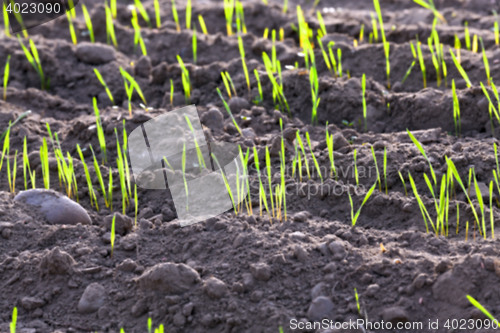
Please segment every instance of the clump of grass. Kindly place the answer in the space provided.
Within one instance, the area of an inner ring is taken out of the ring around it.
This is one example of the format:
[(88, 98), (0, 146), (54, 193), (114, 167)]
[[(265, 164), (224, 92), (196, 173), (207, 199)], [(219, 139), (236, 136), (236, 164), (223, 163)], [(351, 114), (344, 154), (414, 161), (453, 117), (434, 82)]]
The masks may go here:
[(353, 153), (354, 169), (356, 185), (359, 185), (359, 176), (357, 166), (357, 149), (354, 149)]
[(349, 190), (347, 190), (347, 193), (349, 198), (351, 209), (351, 216), (352, 226), (353, 228), (356, 224), (361, 212), (362, 207), (363, 207), (371, 196), (376, 186), (376, 182), (375, 182), (368, 191), (365, 196), (360, 206), (354, 215), (354, 207), (352, 198)]
[(137, 184), (134, 184), (134, 195), (135, 213), (135, 217), (134, 222), (136, 227), (137, 226), (137, 222), (138, 208), (138, 201), (137, 188)]
[(488, 58), (487, 58), (483, 42), (482, 38), (480, 38), (480, 40), (482, 48), (482, 54), (485, 71), (487, 79), (487, 84), (491, 86), (490, 68)]
[(255, 146), (253, 147), (254, 157), (254, 161), (257, 173), (257, 176), (259, 180), (259, 200), (260, 216), (262, 216), (262, 204), (263, 202), (267, 213), (269, 217), (270, 216), (268, 204), (267, 199), (262, 181), (259, 163), (259, 159), (258, 152)]
[(286, 108), (290, 114), (290, 111), (287, 100), (284, 94), (283, 83), (281, 79), (281, 72), (280, 68), (279, 61), (277, 61), (278, 76), (280, 80), (279, 84), (274, 75), (273, 66), (271, 61), (268, 56), (264, 51), (262, 56), (266, 71), (271, 82), (273, 87), (273, 99), (275, 100), (277, 99), (279, 104), (282, 111)]
[(39, 56), (37, 48), (32, 39), (29, 39), (30, 50), (28, 50), (21, 40), (18, 34), (18, 40), (28, 61), (36, 71), (40, 79), (41, 83), (41, 89), (44, 90), (48, 89), (49, 81), (45, 77)]
[(114, 99), (112, 94), (108, 86), (104, 80), (101, 74), (98, 69), (94, 68), (94, 72), (99, 81), (104, 88), (111, 102), (114, 104)]
[(311, 57), (311, 66), (309, 72), (309, 76), (311, 92), (312, 104), (312, 110), (311, 123), (313, 124), (318, 122), (317, 115), (317, 110), (320, 102), (319, 93), (319, 83), (318, 76), (315, 59), (313, 50), (310, 51)]
[(101, 188), (102, 195), (105, 201), (106, 208), (110, 206), (110, 201), (109, 203), (107, 193), (106, 191), (104, 182), (101, 171), (94, 152), (92, 146), (90, 145), (89, 147), (92, 153), (93, 157), (93, 161), (94, 171), (97, 177), (98, 182)]
[(190, 99), (191, 95), (191, 84), (189, 76), (189, 72), (186, 67), (182, 59), (179, 55), (177, 55), (177, 59), (182, 71), (182, 83), (183, 85), (185, 98), (186, 104), (189, 104)]
[(9, 79), (10, 71), (10, 60), (11, 56), (9, 55), (8, 55), (4, 70), (3, 87), (3, 98), (5, 102), (7, 95), (7, 87)]
[(240, 33), (246, 34), (247, 33), (247, 29), (244, 16), (244, 9), (242, 4), (241, 1), (236, 1), (235, 4), (236, 18), (237, 32)]
[(487, 97), (489, 104), (489, 112), (491, 128), (493, 136), (494, 136), (494, 129), (493, 120), (493, 116), (492, 114), (494, 113), (498, 121), (500, 122), (500, 117), (498, 113), (498, 112), (493, 104), (488, 92), (482, 82), (480, 82), (481, 87), (485, 96)]
[(12, 170), (12, 172), (8, 156), (7, 159), (7, 174), (9, 186), (11, 193), (15, 193), (15, 184), (17, 172), (17, 151), (18, 153), (17, 149), (14, 154), (14, 158)]
[(128, 206), (129, 200), (127, 192), (126, 181), (125, 164), (128, 162), (124, 158), (118, 136), (117, 130), (115, 127), (115, 133), (117, 145), (117, 157), (116, 161), (119, 175), (119, 180), (122, 198), (122, 214), (126, 214), (126, 207)]

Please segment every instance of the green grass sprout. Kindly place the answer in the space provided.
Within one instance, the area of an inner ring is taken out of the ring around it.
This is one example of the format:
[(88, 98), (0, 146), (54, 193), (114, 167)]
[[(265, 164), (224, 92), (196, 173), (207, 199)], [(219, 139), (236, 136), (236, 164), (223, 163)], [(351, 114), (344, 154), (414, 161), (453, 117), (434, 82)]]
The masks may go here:
[(113, 96), (108, 86), (104, 80), (101, 74), (98, 69), (94, 68), (94, 72), (99, 81), (104, 88), (110, 100), (113, 104), (115, 104)]
[(203, 34), (208, 35), (208, 33), (206, 25), (202, 15), (200, 15), (202, 14), (198, 15), (198, 18), (201, 30), (202, 30)]
[(82, 6), (82, 10), (84, 18), (89, 35), (90, 39), (92, 43), (95, 43), (95, 39), (94, 34), (92, 22), (88, 11), (85, 5), (83, 3)]
[(4, 70), (3, 87), (3, 98), (5, 102), (7, 95), (7, 89), (10, 73), (10, 60), (11, 56), (9, 55), (8, 55)]
[(179, 22), (178, 14), (175, 3), (175, 0), (172, 0), (172, 6), (171, 4), (172, 13), (176, 26), (177, 33), (178, 32), (182, 31), (181, 30)]
[(361, 212), (362, 207), (363, 207), (371, 196), (376, 187), (376, 181), (367, 192), (360, 206), (354, 215), (354, 210), (353, 201), (349, 190), (347, 190), (347, 192), (349, 199), (351, 207), (351, 216), (352, 226), (353, 228), (356, 224)]
[(93, 99), (93, 106), (95, 115), (97, 134), (99, 143), (101, 150), (101, 159), (103, 166), (106, 162), (107, 164), (107, 160), (106, 143), (104, 133), (102, 126), (99, 109), (97, 105), (97, 101), (95, 97)]
[(111, 225), (110, 239), (111, 245), (111, 258), (113, 258), (114, 247), (115, 237), (115, 226), (116, 214), (114, 214), (113, 217)]

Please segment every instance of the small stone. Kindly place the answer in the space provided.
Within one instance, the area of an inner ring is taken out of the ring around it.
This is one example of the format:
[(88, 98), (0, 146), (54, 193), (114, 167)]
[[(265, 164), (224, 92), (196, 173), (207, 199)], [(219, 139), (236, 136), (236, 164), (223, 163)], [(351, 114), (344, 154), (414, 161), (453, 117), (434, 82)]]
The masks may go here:
[(301, 262), (303, 263), (307, 262), (308, 258), (308, 254), (306, 250), (301, 246), (297, 244), (294, 248), (294, 254), (297, 259)]
[(329, 298), (324, 296), (321, 296), (314, 299), (309, 307), (307, 315), (308, 315), (309, 320), (314, 321), (319, 321), (326, 317), (331, 316), (334, 308), (334, 304)]
[(271, 277), (271, 267), (268, 265), (264, 263), (256, 263), (250, 265), (250, 270), (252, 274), (255, 279), (263, 281), (268, 281)]
[(394, 324), (398, 323), (399, 322), (407, 322), (409, 317), (407, 313), (403, 308), (399, 307), (392, 307), (385, 309), (382, 313), (382, 317), (385, 322), (390, 322)]
[(251, 215), (250, 215), (248, 216), (247, 216), (246, 220), (248, 224), (253, 225), (255, 225), (257, 222), (255, 216)]
[(135, 279), (139, 286), (142, 290), (161, 291), (172, 294), (179, 294), (188, 291), (200, 278), (198, 272), (185, 264), (165, 263), (160, 263), (146, 270), (139, 278)]
[(250, 300), (253, 302), (259, 302), (263, 297), (263, 292), (261, 291), (253, 291), (250, 296)]
[(12, 230), (9, 228), (7, 228), (2, 230), (1, 234), (4, 239), (8, 239), (10, 238), (12, 234)]
[(139, 213), (137, 217), (139, 220), (142, 219), (148, 219), (154, 216), (155, 215), (153, 211), (150, 207), (145, 207), (147, 208), (142, 209)]
[(373, 276), (372, 275), (368, 273), (364, 273), (362, 277), (361, 278), (361, 282), (364, 284), (368, 284), (372, 282), (373, 278)]
[(106, 309), (108, 308), (104, 306), (100, 308), (99, 309), (97, 315), (100, 320), (104, 320), (109, 318), (109, 309)]
[(242, 133), (243, 137), (249, 139), (253, 139), (257, 136), (253, 128), (248, 127), (250, 128), (246, 128), (242, 129)]
[(66, 252), (60, 250), (59, 247), (55, 247), (54, 249), (43, 256), (40, 262), (39, 267), (40, 271), (42, 275), (63, 275), (70, 272), (72, 270), (72, 266), (76, 264), (73, 258)]
[(223, 114), (216, 108), (212, 108), (202, 114), (200, 118), (201, 123), (206, 126), (212, 130), (216, 132), (221, 131), (223, 130), (224, 124), (223, 122), (224, 120)]
[(178, 313), (174, 315), (173, 320), (174, 325), (178, 326), (179, 327), (184, 326), (186, 322), (186, 319), (182, 313)]
[(296, 213), (293, 217), (294, 222), (305, 222), (307, 219), (307, 214), (304, 212), (298, 212), (300, 213)]
[(133, 272), (137, 267), (138, 266), (136, 262), (133, 260), (129, 258), (127, 258), (120, 264), (116, 267), (119, 270), (126, 272)]
[(141, 237), (136, 233), (130, 233), (125, 236), (119, 240), (120, 248), (126, 251), (133, 251), (136, 247), (139, 242)]
[(246, 109), (246, 110), (250, 109), (250, 105), (248, 101), (240, 97), (234, 97), (230, 99), (228, 104), (230, 109), (233, 114), (238, 114), (242, 109)]
[(275, 264), (284, 264), (286, 263), (286, 259), (284, 255), (282, 254), (276, 254), (272, 259), (272, 263)]
[(341, 133), (337, 133), (333, 134), (333, 146), (334, 150), (338, 150), (345, 147), (350, 146), (349, 142), (346, 139)]
[(328, 273), (332, 273), (336, 271), (337, 267), (336, 263), (332, 262), (328, 264), (323, 268), (323, 272)]
[(42, 307), (45, 303), (45, 301), (39, 298), (35, 297), (25, 297), (21, 299), (21, 303), (22, 307), (29, 311)]
[(315, 299), (318, 297), (323, 296), (327, 296), (326, 291), (327, 286), (325, 282), (321, 282), (317, 284), (311, 289), (311, 299)]
[(82, 42), (78, 44), (76, 51), (76, 55), (79, 60), (86, 63), (94, 65), (99, 65), (103, 64), (108, 63), (116, 59), (116, 54), (115, 50), (111, 47), (107, 45), (99, 43), (94, 43)]
[(161, 62), (161, 63), (154, 67), (151, 72), (152, 76), (152, 83), (155, 84), (162, 84), (165, 82), (167, 78), (168, 66), (166, 62)]
[(226, 284), (222, 281), (214, 277), (211, 277), (205, 282), (204, 289), (208, 296), (214, 299), (218, 299), (222, 297), (226, 294), (227, 290), (227, 288)]
[(336, 260), (341, 260), (346, 256), (346, 252), (344, 244), (342, 241), (334, 241), (330, 243), (329, 246), (330, 251), (334, 254), (334, 257), (332, 257)]
[(194, 305), (191, 301), (190, 303), (184, 305), (182, 309), (182, 313), (184, 316), (189, 317), (192, 313), (194, 309)]
[(79, 301), (78, 306), (78, 311), (83, 314), (86, 314), (94, 312), (104, 305), (106, 292), (104, 287), (98, 283), (92, 283), (87, 286)]
[(426, 281), (428, 277), (428, 275), (424, 273), (420, 273), (422, 274), (417, 275), (413, 281), (413, 285), (416, 289), (420, 289), (424, 286)]
[(377, 284), (372, 284), (367, 287), (366, 294), (369, 297), (374, 297), (380, 289), (380, 286)]
[(104, 219), (104, 226), (109, 232), (111, 229), (112, 222), (113, 220), (113, 216), (115, 219), (115, 233), (118, 235), (124, 235), (133, 228), (134, 224), (134, 220), (131, 218), (125, 215), (123, 215), (119, 213), (114, 213), (116, 214), (106, 216)]
[(235, 239), (233, 243), (233, 247), (236, 248), (240, 247), (244, 242), (246, 237), (244, 236), (246, 235), (241, 234), (239, 235), (238, 235)]
[(241, 293), (245, 291), (245, 288), (242, 283), (236, 282), (234, 283), (233, 283), (232, 287), (232, 291), (237, 293)]
[(253, 275), (249, 273), (246, 273), (242, 274), (242, 283), (246, 291), (248, 291), (252, 289), (255, 284), (255, 279)]
[(162, 216), (164, 222), (169, 222), (176, 218), (176, 214), (168, 207), (164, 207), (161, 212)]
[(462, 143), (458, 142), (457, 142), (452, 146), (452, 150), (456, 152), (458, 152), (462, 151)]
[(48, 222), (52, 224), (66, 224), (75, 225), (78, 223), (89, 225), (91, 224), (91, 220), (85, 209), (82, 206), (56, 191), (43, 189), (32, 189), (25, 191), (21, 191), (15, 196), (14, 201), (23, 202), (38, 209), (45, 217)]
[(177, 304), (181, 301), (181, 297), (177, 295), (174, 295), (170, 296), (166, 296), (165, 299), (166, 303), (170, 305), (173, 305)]

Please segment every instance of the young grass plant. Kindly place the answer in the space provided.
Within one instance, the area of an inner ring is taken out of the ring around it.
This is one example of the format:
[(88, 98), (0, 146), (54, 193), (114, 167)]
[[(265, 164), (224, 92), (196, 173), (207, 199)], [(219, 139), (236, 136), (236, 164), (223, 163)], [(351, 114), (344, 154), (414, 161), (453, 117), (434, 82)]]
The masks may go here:
[(244, 48), (243, 41), (240, 35), (238, 35), (238, 43), (241, 59), (243, 69), (246, 80), (247, 86), (249, 93), (250, 93), (251, 88), (250, 84), (250, 80), (248, 70), (246, 63), (245, 56), (245, 52)]
[(156, 25), (158, 29), (161, 27), (161, 12), (159, 2), (159, 0), (154, 0), (154, 7), (155, 11)]
[(337, 180), (338, 179), (334, 161), (334, 152), (333, 154), (334, 149), (333, 138), (333, 134), (330, 135), (328, 132), (328, 127), (326, 130), (326, 139), (328, 152), (330, 163), (330, 177), (334, 177), (332, 176), (335, 175), (335, 180)]
[(77, 38), (73, 22), (73, 20), (69, 11), (66, 12), (66, 13), (69, 26), (69, 29), (72, 42), (75, 45), (77, 45)]
[(379, 191), (382, 192), (382, 187), (381, 178), (379, 170), (376, 155), (373, 146), (371, 146), (371, 150), (375, 166), (376, 170), (377, 178), (377, 180), (379, 184)]
[(94, 152), (92, 146), (90, 145), (89, 147), (92, 153), (93, 157), (93, 161), (94, 171), (97, 177), (101, 190), (103, 198), (104, 198), (106, 207), (110, 207), (110, 201), (109, 203), (107, 193), (106, 191), (104, 182), (101, 171)]
[(43, 142), (41, 148), (40, 146), (39, 153), (40, 159), (42, 172), (44, 187), (46, 189), (50, 189), (50, 174), (48, 156), (48, 151), (47, 142), (45, 138), (43, 138)]
[(139, 85), (133, 77), (121, 67), (119, 68), (120, 72), (124, 80), (125, 89), (128, 99), (129, 111), (130, 117), (132, 114), (132, 110), (131, 101), (134, 90), (136, 91), (141, 99), (146, 106), (147, 104), (143, 92)]
[(118, 46), (115, 33), (113, 21), (113, 16), (110, 8), (106, 5), (105, 6), (106, 27), (107, 44), (109, 44), (112, 42), (115, 48), (118, 48)]
[(202, 14), (198, 15), (199, 24), (202, 31), (204, 35), (208, 35), (208, 33), (206, 25), (202, 15), (200, 15)]
[(82, 151), (79, 144), (77, 144), (77, 151), (79, 155), (84, 171), (87, 184), (90, 201), (91, 205), (96, 207), (97, 211), (99, 211), (99, 208), (94, 188), (92, 183), (92, 179), (87, 165), (84, 158)]
[(171, 9), (172, 9), (172, 13), (176, 26), (177, 33), (178, 32), (182, 31), (181, 30), (179, 22), (178, 14), (175, 3), (175, 0), (172, 0)]
[(256, 80), (258, 88), (259, 95), (256, 104), (263, 102), (263, 92), (261, 83), (260, 78), (260, 76), (257, 70), (258, 69), (254, 69), (254, 73)]
[(466, 295), (467, 298), (471, 304), (479, 310), (494, 323), (491, 324), (496, 324), (497, 327), (498, 325), (498, 320), (493, 317), (494, 316), (476, 300), (471, 296), (470, 295)]
[(389, 59), (390, 45), (387, 41), (385, 35), (383, 23), (383, 19), (381, 10), (380, 5), (378, 0), (373, 0), (374, 6), (375, 9), (378, 17), (381, 33), (383, 44), (384, 52), (386, 60), (386, 67), (387, 83), (387, 87), (389, 90), (391, 85), (390, 82), (390, 63)]
[(182, 59), (179, 55), (177, 55), (177, 59), (182, 71), (182, 81), (184, 92), (185, 97), (186, 105), (190, 103), (189, 102), (191, 97), (191, 84), (189, 74), (189, 72), (186, 67)]
[(28, 50), (26, 46), (22, 43), (21, 39), (18, 34), (18, 40), (28, 61), (36, 71), (40, 79), (41, 83), (41, 89), (44, 90), (48, 89), (49, 82), (46, 79), (42, 67), (37, 48), (32, 39), (29, 39), (30, 50)]
[[(302, 153), (303, 157), (304, 155), (304, 159), (307, 175), (308, 175), (308, 179), (311, 179), (311, 177), (309, 169), (309, 165), (303, 142), (299, 134), (299, 132), (297, 129), (296, 135), (296, 139), (301, 149)], [(299, 171), (302, 172), (301, 163), (299, 157)]]
[(424, 90), (427, 86), (426, 75), (426, 68), (423, 56), (421, 49), (421, 43), (417, 41), (417, 50), (418, 58), (422, 74), (423, 78), (423, 84)]
[(14, 154), (14, 162), (13, 160), (12, 172), (11, 169), (10, 162), (8, 156), (7, 159), (7, 174), (10, 192), (15, 194), (15, 185), (17, 170), (17, 151), (18, 153), (17, 149)]
[[(321, 182), (323, 182), (323, 178), (320, 167), (314, 154), (314, 152), (311, 143), (310, 137), (308, 132), (306, 132), (306, 138), (310, 152), (311, 155), (317, 172), (318, 172), (318, 175), (321, 180)], [(284, 143), (282, 143), (282, 148), (284, 147)]]
[(102, 124), (96, 98), (94, 96), (93, 101), (93, 106), (95, 114), (96, 124), (97, 134), (101, 151), (101, 160), (103, 165), (108, 162), (107, 161), (106, 144), (104, 133), (102, 126)]
[[(192, 5), (191, 0), (187, 0), (185, 12), (186, 25), (186, 29), (191, 29), (192, 17)], [(135, 0), (138, 1), (140, 0)]]
[(2, 5), (3, 10), (4, 28), (4, 32), (6, 36), (7, 37), (11, 37), (11, 35), (9, 29), (9, 17), (5, 6), (5, 2), (3, 2)]
[(10, 60), (11, 56), (9, 55), (8, 55), (4, 70), (3, 87), (3, 100), (6, 101), (7, 93), (7, 87), (9, 79), (10, 73)]
[(82, 6), (82, 10), (84, 18), (89, 35), (90, 39), (92, 43), (95, 43), (95, 39), (94, 34), (92, 22), (88, 11), (85, 5), (83, 3)]
[(235, 0), (223, 0), (224, 2), (224, 11), (226, 22), (227, 35), (230, 36), (233, 34), (232, 29), (232, 25), (233, 17), (235, 6)]
[(110, 239), (111, 247), (111, 258), (113, 258), (114, 247), (115, 237), (115, 226), (116, 214), (114, 214), (113, 217), (111, 225)]
[(193, 59), (193, 63), (196, 64), (197, 60), (197, 36), (196, 27), (195, 25), (192, 34), (192, 47)]
[(231, 118), (232, 121), (234, 125), (240, 134), (241, 136), (242, 134), (242, 132), (233, 115), (226, 101), (225, 101), (219, 88), (216, 88), (217, 92), (223, 103), (226, 110)]
[(362, 89), (362, 96), (363, 114), (364, 122), (365, 132), (367, 132), (367, 112), (366, 93), (366, 76), (364, 73), (362, 76), (362, 83), (361, 81)]
[(472, 85), (471, 81), (470, 81), (468, 76), (463, 68), (455, 55), (452, 50), (453, 49), (450, 49), (450, 53), (452, 57), (454, 63), (457, 69), (462, 76), (465, 81), (466, 81), (467, 85), (467, 86), (469, 89)]
[(14, 307), (12, 314), (12, 320), (10, 324), (10, 333), (16, 333), (17, 315), (18, 314), (17, 307)]
[(456, 137), (460, 136), (461, 132), (461, 127), (460, 108), (458, 96), (456, 90), (455, 82), (456, 81), (452, 80), (452, 84), (453, 104), (453, 114), (455, 127)]
[(108, 86), (104, 80), (101, 74), (98, 69), (94, 68), (94, 72), (99, 81), (104, 88), (110, 100), (113, 104), (115, 103), (114, 100), (113, 96)]
[[(143, 18), (144, 20), (151, 29), (152, 27), (152, 25), (149, 16), (147, 12), (142, 4), (141, 0), (134, 0), (135, 7), (136, 7)], [(189, 0), (188, 1), (189, 3)]]
[(413, 135), (408, 129), (407, 132), (410, 138), (415, 145), (421, 153), (426, 160), (428, 162), (432, 178), (434, 182), (434, 185), (437, 186), (437, 179), (433, 168), (431, 163), (424, 150), (422, 145)]
[(349, 189), (347, 191), (351, 208), (351, 216), (352, 226), (353, 228), (356, 224), (361, 212), (361, 210), (371, 196), (376, 187), (376, 182), (375, 182), (368, 191), (365, 196), (360, 206), (354, 215), (354, 207), (352, 198)]
[(30, 162), (29, 163), (27, 144), (27, 138), (25, 135), (23, 145), (23, 171), (25, 190), (29, 189), (28, 188), (27, 181), (27, 175), (28, 173), (32, 186), (33, 190), (34, 189), (36, 184), (35, 183), (35, 170), (31, 171)]

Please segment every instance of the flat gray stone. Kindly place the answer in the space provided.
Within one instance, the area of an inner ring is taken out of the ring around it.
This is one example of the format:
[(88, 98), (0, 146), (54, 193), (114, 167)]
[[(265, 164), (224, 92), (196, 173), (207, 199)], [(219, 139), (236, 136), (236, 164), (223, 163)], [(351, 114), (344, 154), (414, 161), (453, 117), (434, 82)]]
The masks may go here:
[(91, 220), (85, 209), (77, 203), (71, 200), (67, 197), (53, 190), (39, 189), (30, 189), (32, 190), (22, 191), (14, 197), (14, 201), (22, 202), (39, 209), (49, 223), (54, 224), (66, 224), (75, 225), (78, 223), (90, 225), (91, 224)]
[(104, 305), (106, 297), (106, 293), (105, 289), (101, 284), (97, 283), (92, 283), (87, 286), (79, 301), (78, 306), (78, 311), (83, 314), (86, 314), (95, 312)]
[(105, 64), (110, 62), (116, 59), (116, 54), (115, 50), (111, 47), (107, 45), (97, 43), (93, 43), (83, 42), (84, 43), (79, 43), (76, 49), (76, 55), (79, 60), (86, 63), (96, 65)]

